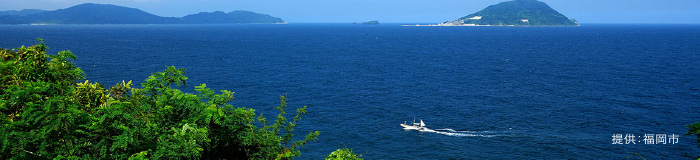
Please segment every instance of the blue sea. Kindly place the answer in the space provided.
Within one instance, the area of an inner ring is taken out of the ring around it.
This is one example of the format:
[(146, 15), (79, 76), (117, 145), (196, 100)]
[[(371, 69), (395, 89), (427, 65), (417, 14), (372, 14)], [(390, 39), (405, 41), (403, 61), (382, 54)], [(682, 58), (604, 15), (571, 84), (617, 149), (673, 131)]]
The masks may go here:
[[(188, 87), (181, 90), (192, 92), (195, 86), (203, 83), (215, 90), (230, 90), (235, 92), (234, 106), (252, 108), (270, 118), (276, 115), (275, 106), (279, 105), (279, 96), (286, 95), (291, 109), (308, 105), (308, 112), (294, 131), (298, 140), (313, 129), (321, 131), (320, 139), (301, 148), (302, 156), (296, 159), (320, 159), (339, 148), (349, 147), (366, 159), (624, 159), (628, 157), (635, 159), (689, 159), (700, 155), (694, 136), (683, 136), (688, 130), (685, 125), (700, 121), (700, 25), (666, 24), (584, 24), (579, 27), (412, 27), (389, 24), (373, 26), (345, 24), (256, 25), (0, 25), (0, 48), (11, 48), (38, 43), (35, 38), (45, 38), (50, 54), (69, 49), (78, 56), (77, 65), (85, 72), (88, 79), (111, 86), (123, 80), (133, 80), (137, 84), (143, 82), (150, 73), (164, 70), (169, 65), (187, 69)], [(402, 130), (399, 123), (424, 120), (430, 131)], [(644, 144), (645, 134), (666, 134), (665, 143)], [(634, 136), (634, 143), (613, 144), (617, 134), (625, 137)], [(678, 136), (676, 144), (671, 142), (673, 134)]]

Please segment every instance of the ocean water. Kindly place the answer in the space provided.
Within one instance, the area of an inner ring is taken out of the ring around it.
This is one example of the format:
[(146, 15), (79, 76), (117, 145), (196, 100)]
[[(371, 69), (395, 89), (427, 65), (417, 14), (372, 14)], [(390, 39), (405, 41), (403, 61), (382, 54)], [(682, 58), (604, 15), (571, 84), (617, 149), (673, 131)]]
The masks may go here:
[[(320, 159), (339, 148), (347, 147), (369, 159), (619, 159), (639, 155), (650, 159), (687, 159), (700, 155), (694, 137), (681, 135), (687, 132), (685, 125), (700, 121), (700, 25), (665, 25), (585, 24), (579, 27), (406, 27), (395, 24), (372, 26), (341, 24), (291, 24), (287, 25), (54, 25), (46, 26), (0, 25), (0, 47), (7, 48), (36, 44), (36, 38), (44, 38), (52, 53), (68, 49), (78, 56), (77, 65), (84, 70), (88, 79), (110, 86), (123, 80), (141, 83), (151, 72), (162, 71), (167, 64), (186, 69), (190, 86), (181, 90), (192, 91), (194, 86), (205, 82), (211, 89), (236, 91), (233, 106), (253, 108), (271, 118), (281, 95), (287, 95), (292, 109), (306, 105), (309, 111), (296, 129), (297, 139), (312, 130), (322, 131), (319, 140), (303, 147), (301, 159)], [(680, 135), (676, 144), (644, 144), (644, 134)], [(430, 130), (424, 132), (403, 130), (398, 124), (415, 120), (424, 120)], [(634, 134), (636, 144), (612, 144), (614, 134)]]

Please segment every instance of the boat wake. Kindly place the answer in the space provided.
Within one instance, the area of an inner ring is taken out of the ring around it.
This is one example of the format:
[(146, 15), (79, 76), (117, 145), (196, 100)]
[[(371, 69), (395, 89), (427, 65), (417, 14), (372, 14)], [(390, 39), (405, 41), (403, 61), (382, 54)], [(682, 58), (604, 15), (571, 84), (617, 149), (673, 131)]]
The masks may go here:
[(405, 122), (399, 126), (402, 126), (404, 130), (416, 130), (422, 132), (430, 132), (444, 135), (460, 137), (490, 137), (507, 136), (511, 136), (513, 135), (502, 133), (504, 132), (482, 131), (460, 131), (449, 128), (441, 129), (435, 129), (435, 130), (425, 127), (426, 126), (422, 119), (421, 118), (420, 123), (416, 123), (415, 120), (410, 124), (409, 124)]
[(492, 137), (509, 136), (513, 136), (511, 135), (498, 132), (488, 131), (460, 131), (448, 128), (442, 129), (435, 129), (435, 130), (427, 128), (424, 128), (419, 131), (426, 132), (430, 132), (449, 136), (462, 137), (485, 137), (487, 138)]

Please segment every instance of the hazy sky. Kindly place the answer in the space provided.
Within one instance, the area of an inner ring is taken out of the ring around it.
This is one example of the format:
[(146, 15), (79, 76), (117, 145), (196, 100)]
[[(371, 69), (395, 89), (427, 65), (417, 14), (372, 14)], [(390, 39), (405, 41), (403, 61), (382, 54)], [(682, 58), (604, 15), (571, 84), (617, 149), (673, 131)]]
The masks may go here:
[[(68, 7), (83, 3), (101, 3), (112, 4), (140, 9), (158, 16), (179, 17), (200, 12), (245, 10), (268, 14), (281, 18), (290, 23), (304, 23), (308, 22), (337, 23), (362, 22), (372, 20), (378, 20), (383, 23), (438, 23), (459, 18), (478, 11), (490, 5), (508, 0), (0, 0), (0, 11), (9, 10), (34, 9), (54, 10)], [(700, 23), (700, 0), (540, 0), (570, 18), (576, 19), (582, 23)]]

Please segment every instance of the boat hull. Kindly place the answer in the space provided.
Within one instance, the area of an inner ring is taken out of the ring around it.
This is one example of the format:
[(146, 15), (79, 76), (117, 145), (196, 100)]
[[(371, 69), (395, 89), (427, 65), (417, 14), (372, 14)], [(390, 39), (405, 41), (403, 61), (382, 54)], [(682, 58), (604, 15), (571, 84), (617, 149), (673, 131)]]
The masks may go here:
[(402, 129), (409, 130), (421, 130), (421, 129), (420, 127), (403, 124), (399, 124), (404, 128)]

